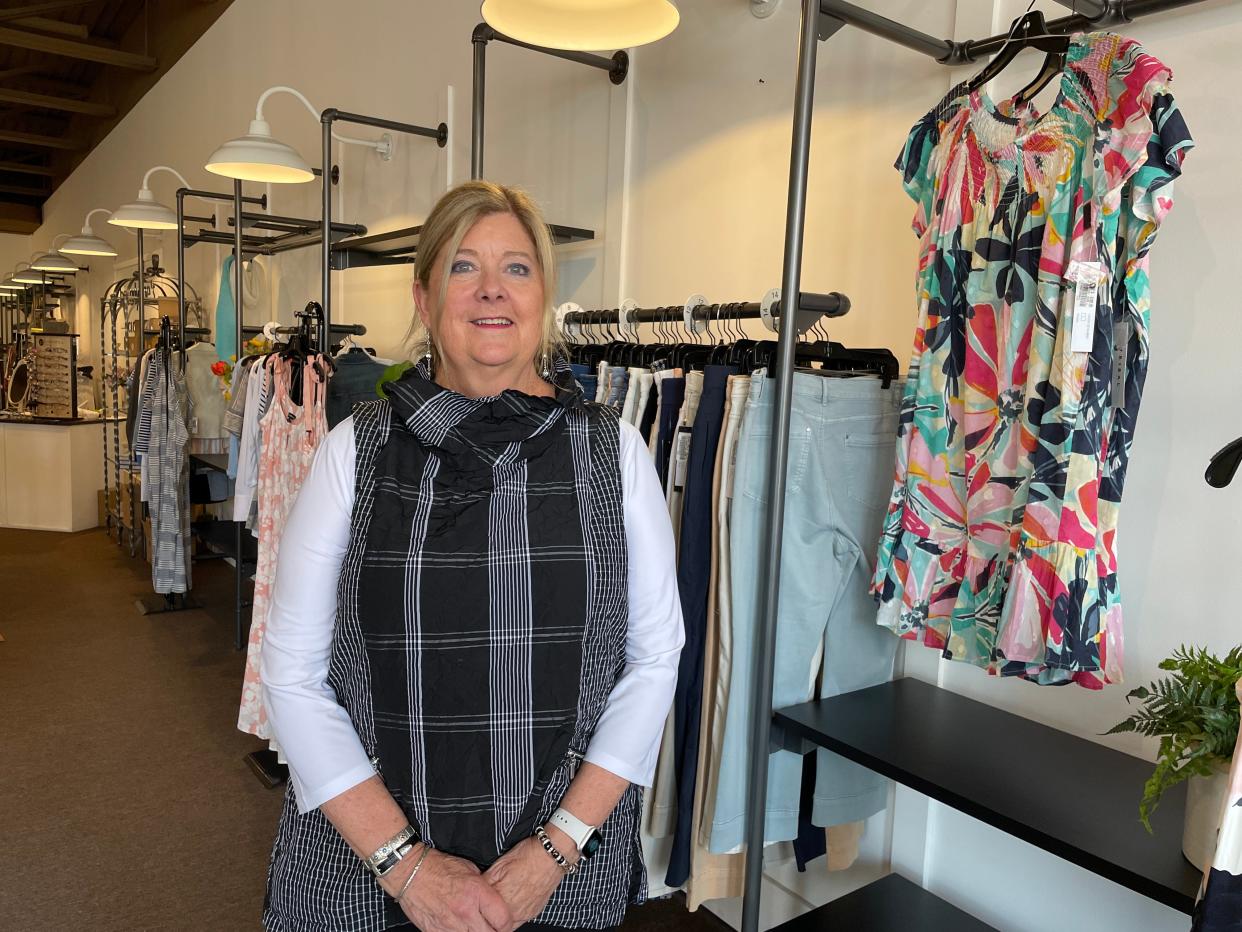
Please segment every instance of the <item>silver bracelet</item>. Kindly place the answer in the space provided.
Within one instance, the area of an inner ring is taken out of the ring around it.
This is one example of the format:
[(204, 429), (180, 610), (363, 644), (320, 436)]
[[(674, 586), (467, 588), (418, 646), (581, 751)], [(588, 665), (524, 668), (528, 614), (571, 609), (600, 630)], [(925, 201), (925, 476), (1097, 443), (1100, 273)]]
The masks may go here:
[(415, 832), (412, 826), (407, 824), (399, 833), (379, 847), (371, 856), (365, 859), (364, 863), (377, 879), (382, 877), (391, 870), (412, 850), (416, 841), (409, 841), (415, 837)]
[(424, 849), (421, 853), (411, 873), (394, 899), (399, 903), (407, 891), (410, 887), (431, 849), (430, 845), (424, 842)]

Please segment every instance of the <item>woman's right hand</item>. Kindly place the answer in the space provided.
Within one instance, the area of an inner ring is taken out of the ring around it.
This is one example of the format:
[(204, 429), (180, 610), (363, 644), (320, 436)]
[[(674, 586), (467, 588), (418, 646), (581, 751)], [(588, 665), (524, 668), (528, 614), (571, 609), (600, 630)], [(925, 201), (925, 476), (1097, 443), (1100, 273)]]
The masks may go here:
[(507, 932), (514, 927), (510, 907), (472, 862), (433, 850), (429, 853), (418, 874), (400, 901), (403, 911), (421, 932)]

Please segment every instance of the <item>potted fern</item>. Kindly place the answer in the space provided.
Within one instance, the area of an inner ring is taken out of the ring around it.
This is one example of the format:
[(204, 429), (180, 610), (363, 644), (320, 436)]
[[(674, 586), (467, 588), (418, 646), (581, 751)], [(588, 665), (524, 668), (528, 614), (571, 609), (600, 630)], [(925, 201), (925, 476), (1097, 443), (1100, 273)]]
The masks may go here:
[(1193, 649), (1182, 646), (1158, 666), (1172, 675), (1127, 693), (1127, 701), (1139, 699), (1143, 707), (1107, 733), (1133, 732), (1160, 739), (1156, 769), (1146, 783), (1138, 814), (1148, 832), (1152, 831), (1149, 819), (1165, 790), (1189, 779), (1182, 852), (1201, 870), (1212, 858), (1221, 807), (1227, 789), (1229, 766), (1239, 730), (1239, 706), (1234, 686), (1242, 677), (1242, 646), (1236, 647), (1221, 660), (1202, 648)]

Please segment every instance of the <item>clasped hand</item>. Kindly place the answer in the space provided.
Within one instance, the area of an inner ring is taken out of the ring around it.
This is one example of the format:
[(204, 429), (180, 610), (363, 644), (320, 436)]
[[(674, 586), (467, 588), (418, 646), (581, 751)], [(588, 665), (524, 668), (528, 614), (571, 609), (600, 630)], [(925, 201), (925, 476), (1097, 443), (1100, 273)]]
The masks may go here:
[(434, 850), (400, 904), (408, 917), (422, 932), (511, 932), (541, 913), (564, 874), (535, 838), (527, 838), (508, 851), (484, 873), (475, 864)]

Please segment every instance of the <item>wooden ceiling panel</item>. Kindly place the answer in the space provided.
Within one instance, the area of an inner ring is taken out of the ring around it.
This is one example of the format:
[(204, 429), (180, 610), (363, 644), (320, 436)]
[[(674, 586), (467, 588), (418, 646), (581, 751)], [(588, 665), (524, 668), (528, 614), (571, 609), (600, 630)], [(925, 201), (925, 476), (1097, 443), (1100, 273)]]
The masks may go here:
[(0, 8), (0, 232), (30, 232), (31, 208), (37, 213), (44, 199), (228, 7), (232, 0), (6, 0)]

